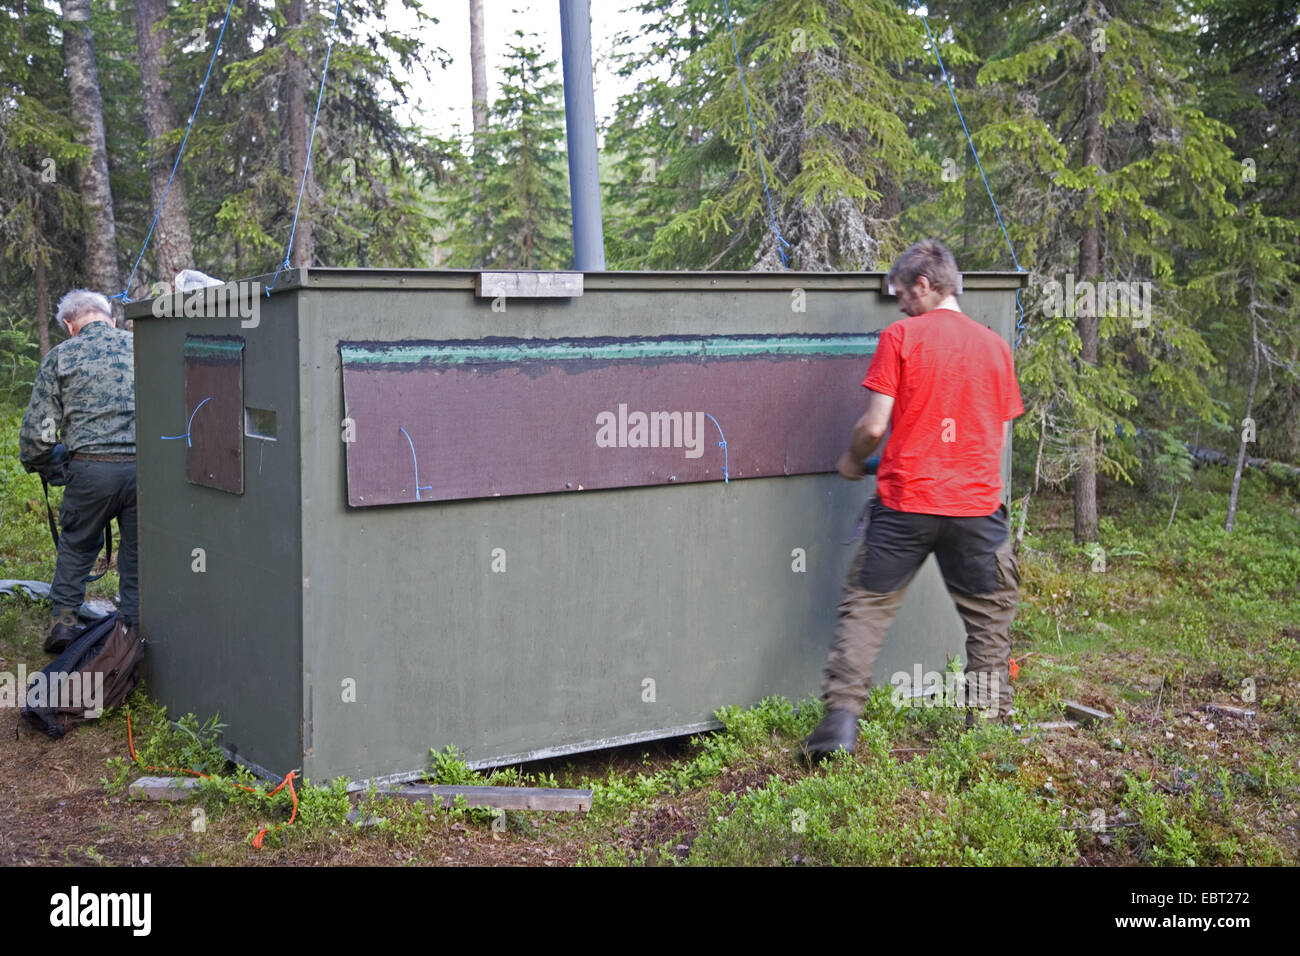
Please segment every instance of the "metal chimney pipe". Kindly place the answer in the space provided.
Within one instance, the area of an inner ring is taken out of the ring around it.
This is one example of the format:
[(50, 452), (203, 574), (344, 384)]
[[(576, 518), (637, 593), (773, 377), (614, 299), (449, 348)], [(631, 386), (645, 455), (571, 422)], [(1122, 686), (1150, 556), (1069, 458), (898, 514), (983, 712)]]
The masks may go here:
[(575, 267), (578, 271), (604, 271), (605, 265), (600, 190), (598, 171), (590, 22), (590, 0), (559, 0), (561, 27), (563, 73)]

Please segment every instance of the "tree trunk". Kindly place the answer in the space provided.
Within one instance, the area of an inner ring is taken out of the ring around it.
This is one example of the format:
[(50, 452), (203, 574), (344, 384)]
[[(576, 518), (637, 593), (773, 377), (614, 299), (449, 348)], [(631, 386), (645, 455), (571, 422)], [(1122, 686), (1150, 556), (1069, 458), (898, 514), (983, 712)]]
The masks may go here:
[[(690, 185), (691, 189), (690, 200), (692, 204), (696, 203), (702, 188), (702, 173), (698, 164), (695, 164), (695, 171)], [(697, 14), (693, 8), (690, 13), (690, 26), (689, 33), (691, 41), (690, 48), (692, 54), (697, 48), (697, 41), (699, 34), (699, 27)], [(698, 147), (702, 140), (702, 131), (700, 127), (692, 122), (688, 133), (690, 142), (693, 147)], [(698, 111), (699, 105), (698, 101), (695, 105)], [(655, 163), (659, 162), (658, 156)]]
[[(296, 184), (301, 183), (305, 170), (306, 176), (290, 260), (292, 267), (311, 266), (314, 252), (314, 231), (311, 199), (315, 189), (314, 177), (307, 163), (310, 133), (306, 104), (306, 69), (303, 60), (294, 50), (294, 46), (301, 41), (300, 36), (304, 22), (304, 0), (290, 0), (287, 14), (286, 39), (289, 44), (287, 52), (286, 94), (289, 152), (289, 169), (291, 181)], [(297, 203), (296, 193), (291, 199), (291, 203)]]
[[(51, 348), (47, 271), (43, 250), (38, 248), (36, 252), (34, 267), (34, 286), (36, 319), (38, 330), (40, 355), (43, 360)], [(36, 210), (39, 216), (39, 199)]]
[[(50, 322), (48, 293), (48, 265), (45, 252), (43, 209), (39, 181), (32, 183), (32, 209), (33, 279), (35, 303), (35, 313), (40, 355), (42, 360), (51, 348)], [(33, 170), (40, 167), (40, 155), (33, 145), (29, 150), (29, 165)], [(19, 15), (25, 16), (25, 8), (20, 4)]]
[[(485, 168), (488, 160), (486, 140), (488, 113), (484, 13), (482, 0), (469, 0), (470, 30), (470, 54), (472, 91), (473, 149), (472, 165), (475, 184), (473, 194), (474, 208), (482, 209), (482, 187), (485, 177)], [(439, 258), (435, 250), (435, 267)]]
[(1036, 455), (1031, 494), (1038, 494), (1041, 469), (1041, 464), (1047, 427), (1046, 418), (1046, 408), (1041, 412), (1040, 425), (1040, 435)]
[(63, 4), (63, 47), (68, 74), (71, 106), (78, 142), (89, 150), (88, 158), (78, 165), (78, 180), (81, 196), (88, 216), (85, 235), (87, 282), (95, 290), (110, 296), (121, 292), (115, 245), (115, 222), (105, 142), (102, 101), (94, 58), (93, 37), (90, 25), (90, 0), (66, 0)]
[(476, 154), (482, 147), (482, 138), (487, 129), (488, 103), (483, 0), (469, 0), (470, 24), (470, 54), (471, 68), (473, 125), (475, 148)]
[[(184, 179), (179, 169), (168, 187), (168, 179), (176, 159), (176, 148), (149, 152), (148, 166), (152, 203), (155, 209), (160, 207), (154, 241), (160, 279), (170, 283), (177, 272), (194, 266)], [(162, 24), (166, 13), (166, 0), (136, 0), (136, 11), (142, 95), (147, 139), (155, 140), (178, 128), (180, 124), (168, 90), (163, 80), (164, 51), (171, 35)]]
[[(1098, 540), (1098, 513), (1096, 489), (1097, 433), (1093, 430), (1083, 437), (1079, 447), (1079, 465), (1074, 484), (1074, 534), (1077, 543), (1094, 542)], [(1098, 79), (1098, 53), (1090, 49), (1085, 82), (1085, 130), (1083, 148), (1083, 164), (1102, 169), (1103, 133), (1101, 125), (1102, 93)], [(1100, 227), (1090, 207), (1093, 195), (1090, 190), (1084, 199), (1085, 215), (1079, 250), (1079, 282), (1096, 280), (1100, 266)], [(1081, 342), (1080, 361), (1092, 366), (1097, 366), (1099, 321), (1095, 309), (1083, 309), (1089, 314), (1076, 316), (1076, 326)]]
[[(1247, 442), (1246, 437), (1247, 426), (1243, 422), (1242, 433), (1225, 523), (1225, 531), (1232, 532), (1234, 528), (1240, 484), (1246, 459)], [(1252, 291), (1252, 301), (1250, 306), (1253, 362), (1251, 379), (1247, 394), (1245, 409), (1245, 419), (1251, 419), (1259, 374), (1259, 355), (1260, 351), (1255, 304)], [(1251, 428), (1252, 434), (1254, 430), (1252, 422)]]

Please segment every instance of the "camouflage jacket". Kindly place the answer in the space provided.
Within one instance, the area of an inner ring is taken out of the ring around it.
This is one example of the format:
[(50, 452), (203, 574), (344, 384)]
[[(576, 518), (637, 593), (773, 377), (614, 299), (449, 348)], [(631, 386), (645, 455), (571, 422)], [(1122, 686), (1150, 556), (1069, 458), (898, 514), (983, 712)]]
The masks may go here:
[(40, 470), (48, 461), (54, 446), (61, 441), (69, 453), (131, 454), (135, 452), (135, 414), (133, 334), (100, 321), (86, 325), (78, 335), (53, 347), (40, 365), (19, 435), (20, 461), (28, 471)]

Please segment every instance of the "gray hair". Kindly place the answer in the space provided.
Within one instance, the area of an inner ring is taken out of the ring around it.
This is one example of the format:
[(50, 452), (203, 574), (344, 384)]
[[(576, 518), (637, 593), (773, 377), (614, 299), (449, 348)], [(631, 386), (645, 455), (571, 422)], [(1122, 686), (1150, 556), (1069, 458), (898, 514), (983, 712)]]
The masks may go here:
[(915, 244), (897, 259), (886, 280), (896, 288), (911, 288), (922, 275), (927, 277), (932, 288), (941, 293), (956, 294), (958, 287), (959, 275), (953, 255), (942, 243), (934, 239), (927, 239)]
[(112, 321), (112, 311), (108, 299), (101, 294), (87, 289), (74, 289), (63, 296), (57, 305), (56, 319), (65, 325), (88, 312), (102, 312)]

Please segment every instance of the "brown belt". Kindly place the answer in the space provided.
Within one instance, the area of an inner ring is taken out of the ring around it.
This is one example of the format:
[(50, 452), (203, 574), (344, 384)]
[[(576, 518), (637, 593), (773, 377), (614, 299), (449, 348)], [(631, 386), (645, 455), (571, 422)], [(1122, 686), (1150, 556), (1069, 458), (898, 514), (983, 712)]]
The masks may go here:
[(102, 462), (134, 462), (137, 457), (133, 454), (94, 454), (77, 452), (73, 452), (70, 457), (80, 460)]

